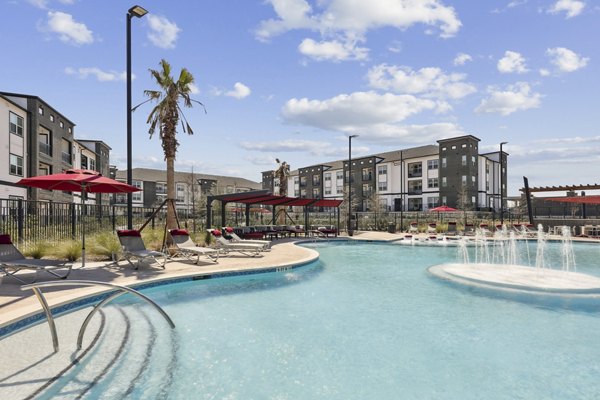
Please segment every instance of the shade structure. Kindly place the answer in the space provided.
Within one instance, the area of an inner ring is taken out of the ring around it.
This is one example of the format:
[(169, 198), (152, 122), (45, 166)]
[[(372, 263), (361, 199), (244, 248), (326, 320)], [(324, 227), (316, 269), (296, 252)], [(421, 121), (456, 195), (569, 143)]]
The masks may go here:
[(544, 198), (539, 198), (539, 200), (558, 202), (577, 204), (581, 204), (600, 205), (600, 195), (591, 195), (589, 196), (576, 196), (566, 197)]
[(453, 212), (460, 211), (456, 209), (445, 205), (442, 206), (437, 207), (430, 209), (429, 210), (429, 211), (434, 212)]
[[(142, 190), (133, 186), (102, 176), (98, 171), (75, 169), (71, 169), (63, 173), (47, 175), (21, 179), (16, 184), (48, 190), (55, 190), (92, 193), (130, 193)], [(82, 225), (82, 267), (85, 267), (85, 225)], [(84, 208), (85, 208), (84, 197), (83, 193), (81, 197), (82, 214), (85, 215)]]

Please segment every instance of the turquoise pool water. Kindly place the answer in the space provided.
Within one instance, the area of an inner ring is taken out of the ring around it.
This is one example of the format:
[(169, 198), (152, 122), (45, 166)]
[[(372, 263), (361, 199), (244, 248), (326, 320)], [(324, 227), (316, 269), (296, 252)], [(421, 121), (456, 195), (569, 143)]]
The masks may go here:
[[(600, 347), (597, 340), (600, 329), (600, 310), (555, 308), (489, 297), (452, 287), (427, 276), (426, 268), (435, 264), (457, 261), (456, 247), (415, 247), (368, 243), (346, 244), (308, 245), (320, 251), (320, 262), (286, 272), (197, 281), (154, 288), (143, 291), (167, 311), (178, 327), (172, 332), (158, 315), (132, 300), (108, 308), (105, 327), (94, 350), (81, 360), (79, 367), (55, 382), (46, 394), (50, 398), (74, 398), (73, 393), (84, 398), (266, 399), (600, 399)], [(578, 271), (600, 276), (599, 246), (576, 246)], [(549, 253), (559, 250), (557, 244), (548, 244)], [(84, 387), (74, 386), (76, 381), (93, 382)], [(132, 332), (122, 333), (123, 325), (131, 326)], [(107, 350), (120, 346), (120, 351)]]

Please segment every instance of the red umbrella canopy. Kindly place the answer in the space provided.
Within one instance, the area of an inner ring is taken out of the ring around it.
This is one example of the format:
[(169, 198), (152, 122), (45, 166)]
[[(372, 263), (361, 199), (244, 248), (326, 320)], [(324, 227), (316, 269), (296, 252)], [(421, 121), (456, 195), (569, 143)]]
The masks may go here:
[(458, 211), (457, 209), (444, 205), (442, 206), (437, 207), (430, 209), (429, 210), (429, 211), (434, 212), (451, 212)]
[(47, 175), (21, 179), (17, 184), (48, 190), (56, 190), (95, 193), (128, 193), (142, 190), (133, 186), (102, 176), (99, 172), (88, 170), (71, 169), (63, 173)]

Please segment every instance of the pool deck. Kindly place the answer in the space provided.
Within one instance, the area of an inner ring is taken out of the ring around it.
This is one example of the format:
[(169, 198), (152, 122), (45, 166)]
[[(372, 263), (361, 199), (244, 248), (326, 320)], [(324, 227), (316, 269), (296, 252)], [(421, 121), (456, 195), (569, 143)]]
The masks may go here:
[[(251, 257), (235, 254), (219, 257), (218, 264), (201, 257), (199, 266), (185, 259), (177, 258), (167, 262), (165, 270), (155, 266), (142, 265), (138, 271), (122, 260), (118, 265), (107, 262), (89, 262), (82, 270), (77, 262), (67, 280), (90, 280), (135, 287), (140, 284), (176, 278), (214, 274), (218, 273), (251, 271), (289, 266), (307, 263), (317, 259), (319, 254), (311, 249), (294, 245), (298, 241), (323, 241), (331, 239), (297, 238), (299, 239), (282, 239), (274, 241), (271, 252), (262, 253), (257, 257)], [(12, 278), (4, 277), (0, 284), (0, 328), (31, 315), (42, 311), (41, 306), (31, 290), (21, 291), (21, 284)], [(105, 287), (67, 287), (45, 288), (43, 291), (50, 306), (54, 307), (106, 291)], [(392, 241), (401, 239), (405, 234), (370, 231), (355, 232), (352, 240), (382, 241)], [(49, 280), (60, 281), (42, 272), (38, 278), (38, 282)], [(348, 236), (339, 236), (339, 239), (348, 239)], [(597, 243), (599, 240), (587, 240)], [(427, 237), (426, 233), (418, 236)], [(21, 274), (26, 277), (27, 272)]]

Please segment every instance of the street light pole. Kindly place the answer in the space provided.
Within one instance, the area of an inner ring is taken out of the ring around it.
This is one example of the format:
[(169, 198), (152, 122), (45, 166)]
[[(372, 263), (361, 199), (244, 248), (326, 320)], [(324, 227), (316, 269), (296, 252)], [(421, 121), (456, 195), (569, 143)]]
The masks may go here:
[(504, 196), (502, 184), (503, 182), (503, 145), (507, 144), (509, 142), (501, 142), (500, 145), (499, 163), (500, 167), (499, 176), (500, 183), (499, 187), (500, 193), (500, 221), (501, 225), (503, 224), (504, 220)]
[(351, 135), (348, 137), (349, 141), (349, 150), (348, 173), (348, 212), (347, 231), (349, 236), (353, 236), (353, 232), (351, 219), (352, 213), (352, 157), (351, 146), (352, 138), (358, 137), (360, 135)]
[[(132, 17), (142, 18), (148, 11), (137, 5), (135, 5), (129, 9), (126, 18), (126, 39), (127, 87), (127, 184), (132, 185), (132, 108), (131, 81), (132, 77), (131, 62), (131, 21)], [(128, 229), (133, 229), (132, 206), (132, 193), (127, 193), (127, 223)]]

